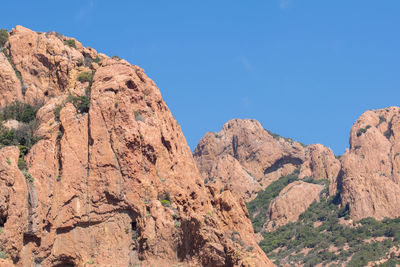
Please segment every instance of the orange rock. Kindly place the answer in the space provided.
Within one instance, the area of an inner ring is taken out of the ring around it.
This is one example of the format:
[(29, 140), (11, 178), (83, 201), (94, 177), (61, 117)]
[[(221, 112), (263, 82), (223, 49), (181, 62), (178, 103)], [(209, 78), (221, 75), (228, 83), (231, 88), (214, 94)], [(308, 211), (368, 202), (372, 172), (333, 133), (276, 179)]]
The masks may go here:
[[(24, 100), (30, 103), (43, 102), (44, 106), (36, 113), (39, 124), (37, 132), (43, 138), (31, 148), (26, 159), (34, 183), (27, 182), (17, 167), (18, 148), (5, 148), (0, 151), (0, 181), (4, 180), (0, 187), (5, 197), (0, 199), (1, 213), (8, 218), (4, 225), (6, 252), (17, 266), (29, 266), (36, 263), (45, 266), (84, 265), (90, 263), (108, 266), (151, 265), (172, 266), (176, 264), (187, 266), (268, 266), (272, 265), (255, 241), (253, 230), (244, 203), (239, 201), (228, 192), (219, 193), (215, 188), (205, 186), (179, 125), (173, 117), (154, 82), (147, 77), (143, 70), (123, 60), (111, 59), (83, 46), (75, 40), (76, 49), (63, 42), (71, 39), (54, 33), (40, 34), (18, 26), (12, 31), (7, 48), (16, 67), (21, 72), (23, 81), (27, 88)], [(80, 72), (95, 71), (92, 87), (87, 90), (90, 101), (89, 113), (81, 114), (66, 97), (71, 94), (82, 96), (90, 83), (76, 81)], [(102, 60), (98, 63), (87, 66), (80, 61), (87, 57), (93, 59), (99, 56)], [(55, 117), (53, 110), (61, 106), (59, 119)], [(5, 156), (10, 157), (11, 165), (6, 164)]]
[[(299, 143), (292, 140), (272, 135), (262, 127), (258, 121), (249, 119), (243, 120), (239, 119), (235, 119), (227, 122), (219, 133), (206, 133), (197, 146), (193, 154), (196, 160), (198, 168), (204, 179), (218, 177), (222, 177), (222, 170), (230, 168), (232, 160), (220, 160), (221, 157), (229, 155), (240, 163), (244, 171), (235, 174), (235, 177), (224, 177), (221, 179), (222, 183), (228, 182), (230, 187), (238, 189), (238, 184), (243, 181), (256, 180), (260, 186), (254, 185), (253, 182), (240, 184), (241, 193), (234, 189), (235, 192), (249, 200), (255, 197), (254, 193), (259, 189), (267, 187), (269, 184), (283, 176), (291, 173), (302, 164), (305, 158), (305, 148)], [(237, 178), (242, 172), (243, 174), (242, 178)], [(241, 169), (235, 164), (237, 169)]]
[(318, 180), (321, 179), (326, 179), (330, 181), (329, 192), (331, 196), (335, 195), (337, 190), (337, 177), (341, 168), (340, 160), (336, 159), (331, 149), (327, 148), (320, 144), (312, 144), (307, 147), (306, 156), (306, 160), (301, 166), (299, 177), (301, 179), (307, 177), (311, 177)]
[(319, 201), (320, 197), (319, 196), (324, 187), (323, 185), (314, 184), (310, 183), (306, 183), (302, 181), (295, 181), (284, 188), (280, 193), (270, 204), (268, 211), (268, 216), (266, 224), (264, 226), (267, 231), (272, 231), (276, 229), (280, 226), (284, 225), (290, 222), (294, 222), (298, 220), (299, 216), (311, 205), (313, 201)]
[(400, 147), (400, 107), (391, 107), (384, 109), (366, 111), (356, 122), (351, 129), (350, 138), (350, 149), (348, 149), (342, 158), (342, 174), (338, 181), (341, 186), (341, 198), (343, 206), (348, 203), (350, 208), (350, 215), (352, 219), (357, 220), (367, 217), (373, 217), (377, 219), (382, 219), (386, 217), (392, 218), (400, 216)]
[(22, 97), (21, 84), (17, 77), (13, 68), (10, 64), (4, 53), (0, 52), (0, 107), (4, 107), (17, 100), (22, 102)]
[(214, 184), (221, 190), (226, 187), (236, 195), (245, 199), (248, 200), (255, 196), (258, 191), (261, 190), (261, 186), (250, 173), (248, 173), (236, 159), (229, 155), (224, 155), (216, 160), (209, 173), (209, 178), (206, 178), (208, 182)]

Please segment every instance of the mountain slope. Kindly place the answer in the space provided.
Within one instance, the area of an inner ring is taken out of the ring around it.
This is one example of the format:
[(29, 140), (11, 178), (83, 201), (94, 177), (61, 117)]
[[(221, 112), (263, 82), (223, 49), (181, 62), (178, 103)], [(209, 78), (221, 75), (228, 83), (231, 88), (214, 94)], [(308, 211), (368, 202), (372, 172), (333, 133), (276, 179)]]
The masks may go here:
[[(0, 220), (3, 237), (0, 242), (0, 251), (17, 266), (79, 266), (96, 263), (106, 266), (153, 265), (172, 266), (178, 264), (185, 266), (272, 266), (255, 241), (252, 227), (244, 202), (239, 202), (229, 191), (220, 192), (211, 186), (205, 187), (179, 126), (164, 102), (157, 87), (140, 68), (117, 58), (110, 58), (82, 45), (76, 40), (54, 33), (40, 33), (18, 26), (12, 30), (3, 50), (4, 57), (0, 64), (1, 89), (3, 118), (1, 133), (4, 148), (0, 148), (0, 191), (4, 193), (0, 201)], [(29, 127), (32, 134), (21, 139), (22, 127)], [(15, 99), (30, 104), (26, 106), (14, 103)], [(25, 110), (32, 111), (33, 116), (25, 116)]]

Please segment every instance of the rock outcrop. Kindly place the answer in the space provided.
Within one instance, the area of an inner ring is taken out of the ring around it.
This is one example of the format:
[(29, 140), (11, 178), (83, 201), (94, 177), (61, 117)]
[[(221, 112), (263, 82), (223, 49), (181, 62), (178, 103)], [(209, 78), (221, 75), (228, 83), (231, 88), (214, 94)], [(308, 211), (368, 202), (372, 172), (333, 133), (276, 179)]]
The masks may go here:
[[(200, 141), (193, 153), (198, 167), (203, 178), (216, 181), (216, 178), (221, 177), (222, 171), (216, 172), (216, 170), (221, 170), (228, 169), (230, 164), (236, 160), (242, 167), (235, 167), (235, 168), (244, 170), (242, 178), (235, 182), (236, 178), (232, 177), (229, 172), (227, 177), (220, 178), (221, 183), (228, 182), (228, 187), (232, 187), (235, 193), (249, 200), (255, 196), (256, 190), (264, 188), (280, 177), (291, 173), (302, 164), (305, 158), (305, 148), (301, 144), (290, 139), (286, 139), (279, 136), (270, 134), (258, 121), (247, 119), (243, 120), (239, 119), (235, 119), (227, 122), (219, 133), (214, 133), (208, 132)], [(237, 186), (237, 184), (247, 180), (252, 182)], [(229, 155), (231, 159), (227, 160), (221, 159)], [(254, 179), (260, 185), (255, 185), (253, 181)], [(235, 177), (241, 174), (236, 172)]]
[(307, 147), (306, 156), (306, 160), (301, 166), (300, 171), (299, 178), (302, 179), (306, 177), (311, 177), (317, 180), (324, 179), (329, 180), (329, 192), (331, 196), (335, 195), (337, 191), (337, 179), (341, 166), (340, 160), (336, 159), (331, 149), (327, 148), (320, 144), (312, 144)]
[(328, 179), (330, 183), (330, 195), (336, 195), (337, 177), (341, 167), (340, 162), (334, 155), (331, 149), (327, 148), (320, 144), (305, 146), (300, 143), (288, 138), (283, 138), (264, 129), (258, 121), (247, 119), (235, 119), (227, 122), (219, 133), (206, 133), (193, 152), (197, 165), (203, 178), (207, 181), (215, 184), (220, 188), (229, 188), (248, 202), (256, 196), (258, 191), (265, 188), (282, 176), (288, 175), (298, 168), (300, 169), (299, 179), (310, 177), (316, 179)]
[[(43, 138), (30, 149), (25, 159), (29, 168), (24, 174), (17, 167), (19, 152), (17, 147), (5, 147), (0, 150), (0, 219), (5, 236), (0, 242), (0, 248), (18, 266), (81, 266), (94, 263), (104, 266), (154, 265), (171, 266), (178, 264), (185, 266), (268, 266), (272, 265), (255, 241), (254, 235), (244, 202), (239, 200), (228, 191), (221, 191), (211, 184), (205, 186), (179, 126), (170, 112), (154, 82), (148, 78), (142, 69), (123, 60), (109, 58), (93, 49), (84, 47), (76, 40), (53, 33), (37, 33), (17, 25), (4, 48), (21, 77), (21, 82), (13, 76), (8, 65), (0, 68), (0, 81), (7, 81), (11, 86), (0, 85), (0, 94), (8, 100), (0, 103), (3, 107), (17, 98), (33, 104), (44, 103), (36, 116), (39, 124), (36, 134)], [(88, 110), (76, 105), (74, 98), (88, 99)], [(249, 170), (264, 177), (264, 169), (248, 164)], [(233, 145), (235, 159), (245, 157), (236, 153), (241, 141)], [(272, 156), (265, 160), (273, 165), (278, 157)], [(295, 142), (291, 150), (303, 149)], [(84, 72), (89, 79), (79, 79)], [(233, 166), (235, 161), (227, 159)]]
[(0, 79), (0, 107), (6, 106), (17, 100), (21, 102), (22, 98), (21, 83), (17, 77), (15, 72), (13, 68), (9, 62), (5, 54), (0, 52), (0, 74), (1, 72)]
[(264, 228), (268, 231), (272, 231), (276, 229), (280, 226), (284, 225), (290, 222), (294, 222), (298, 220), (299, 216), (315, 201), (319, 201), (320, 197), (320, 194), (324, 187), (323, 185), (308, 183), (301, 181), (295, 181), (287, 186), (280, 192), (279, 196), (274, 199), (270, 204), (268, 211), (266, 225), (265, 223)]
[(249, 172), (243, 168), (241, 164), (234, 158), (230, 154), (224, 155), (217, 159), (212, 166), (208, 176), (205, 180), (205, 182), (213, 184), (221, 190), (228, 189), (234, 193), (238, 193), (247, 200), (251, 199), (261, 188), (261, 186)]
[(338, 181), (341, 192), (341, 200), (343, 205), (348, 204), (350, 209), (350, 216), (356, 220), (367, 217), (373, 217), (377, 219), (382, 219), (386, 217), (393, 218), (400, 216), (400, 123), (400, 107), (390, 107), (385, 109), (367, 111), (356, 121), (351, 130), (350, 137), (350, 147), (342, 157), (342, 171)]

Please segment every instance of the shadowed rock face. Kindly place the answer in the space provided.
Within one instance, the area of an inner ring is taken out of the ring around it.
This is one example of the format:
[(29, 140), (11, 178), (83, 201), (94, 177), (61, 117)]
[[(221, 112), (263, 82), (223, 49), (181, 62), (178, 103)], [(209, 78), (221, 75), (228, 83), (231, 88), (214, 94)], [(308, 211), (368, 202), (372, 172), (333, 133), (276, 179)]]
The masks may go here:
[[(253, 230), (243, 200), (239, 200), (228, 191), (221, 191), (212, 185), (205, 186), (178, 124), (163, 101), (160, 93), (153, 81), (148, 78), (142, 69), (123, 60), (112, 59), (89, 48), (85, 48), (75, 39), (75, 49), (64, 42), (72, 39), (53, 33), (37, 33), (18, 26), (11, 33), (6, 49), (13, 63), (21, 75), (26, 91), (23, 96), (20, 82), (4, 62), (4, 68), (0, 65), (0, 80), (7, 80), (10, 86), (0, 85), (0, 95), (4, 95), (3, 107), (17, 98), (29, 103), (43, 102), (44, 106), (36, 113), (39, 124), (37, 134), (43, 137), (27, 154), (28, 171), (35, 181), (28, 182), (17, 166), (19, 150), (15, 147), (4, 147), (0, 151), (0, 221), (3, 225), (5, 238), (0, 240), (0, 247), (17, 266), (30, 266), (35, 263), (44, 266), (82, 265), (93, 262), (102, 265), (124, 266), (141, 264), (145, 266), (154, 265), (172, 266), (181, 263), (185, 266), (266, 266), (272, 265), (255, 242)], [(76, 96), (89, 95), (90, 107), (88, 113), (80, 113), (67, 98), (70, 93)], [(83, 72), (94, 73), (92, 82), (78, 81), (78, 76)], [(55, 117), (53, 110), (61, 106), (59, 118)]]
[(382, 219), (386, 217), (392, 218), (400, 216), (400, 141), (399, 137), (400, 133), (400, 108), (396, 107), (389, 107), (389, 108), (371, 111), (366, 111), (355, 123), (352, 128), (350, 135), (350, 149), (348, 149), (342, 158), (342, 174), (338, 180), (341, 190), (341, 199), (343, 204), (349, 204), (351, 217), (356, 220), (367, 217), (374, 217), (378, 219)]

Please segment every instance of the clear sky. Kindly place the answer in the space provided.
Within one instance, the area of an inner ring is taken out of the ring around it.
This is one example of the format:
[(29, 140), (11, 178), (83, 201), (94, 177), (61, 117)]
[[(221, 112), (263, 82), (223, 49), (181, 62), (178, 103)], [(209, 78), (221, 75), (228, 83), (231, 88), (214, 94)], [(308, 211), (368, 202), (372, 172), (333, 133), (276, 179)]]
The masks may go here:
[(55, 31), (76, 38), (84, 44), (109, 55), (116, 55), (142, 67), (159, 87), (165, 100), (182, 128), (192, 150), (206, 131), (218, 131), (227, 120), (234, 118), (251, 118), (259, 120), (265, 128), (284, 136), (293, 138), (307, 144), (320, 143), (332, 148), (336, 154), (342, 154), (348, 145), (349, 133), (352, 124), (365, 110), (399, 105), (400, 87), (400, 0), (373, 1), (369, 0), (337, 0), (333, 1), (309, 0), (201, 0), (89, 1), (80, 0), (60, 1), (6, 1), (1, 3), (0, 28), (12, 29), (16, 25), (22, 25), (37, 31)]

